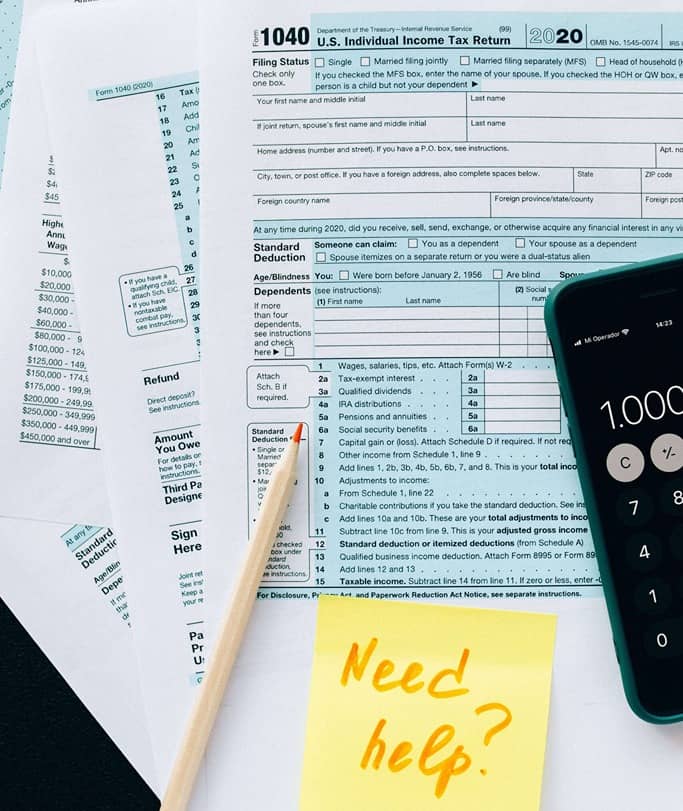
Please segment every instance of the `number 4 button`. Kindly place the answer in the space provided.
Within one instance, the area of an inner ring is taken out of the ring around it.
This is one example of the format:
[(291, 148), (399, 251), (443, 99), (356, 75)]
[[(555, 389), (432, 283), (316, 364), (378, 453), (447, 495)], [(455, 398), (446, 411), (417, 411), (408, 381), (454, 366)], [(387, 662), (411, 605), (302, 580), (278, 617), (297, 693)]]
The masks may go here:
[(627, 559), (631, 567), (635, 570), (641, 572), (649, 572), (654, 570), (660, 563), (662, 559), (662, 544), (659, 538), (651, 533), (645, 532), (635, 534), (628, 539), (626, 547)]

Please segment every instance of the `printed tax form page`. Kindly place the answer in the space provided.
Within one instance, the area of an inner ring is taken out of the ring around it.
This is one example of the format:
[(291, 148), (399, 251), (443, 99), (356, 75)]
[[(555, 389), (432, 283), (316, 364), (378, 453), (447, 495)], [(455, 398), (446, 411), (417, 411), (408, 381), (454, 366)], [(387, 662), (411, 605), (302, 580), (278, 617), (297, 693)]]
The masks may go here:
[[(47, 13), (39, 19), (38, 42), (51, 136), (59, 169), (65, 229), (68, 236), (98, 418), (108, 439), (105, 463), (131, 609), (144, 703), (162, 788), (195, 690), (203, 671), (204, 608), (203, 555), (199, 532), (202, 485), (198, 425), (198, 370), (199, 296), (197, 263), (199, 126), (195, 4), (175, 3), (95, 4), (83, 9)], [(159, 18), (167, 18), (160, 36)]]
[(110, 524), (110, 510), (101, 451), (101, 433), (96, 420), (83, 338), (80, 332), (69, 253), (65, 239), (56, 166), (49, 142), (32, 27), (33, 15), (43, 9), (74, 6), (70, 0), (32, 0), (24, 4), (5, 157), (0, 196), (0, 276), (11, 306), (0, 324), (0, 374), (4, 382), (4, 395), (0, 400), (0, 454), (12, 463), (3, 467), (0, 494), (0, 514), (68, 524), (55, 531), (55, 543), (65, 542), (78, 561), (84, 577), (91, 581), (95, 600), (98, 592), (126, 622), (129, 616), (116, 538)]
[[(679, 118), (683, 109), (683, 16), (668, 14), (419, 12), (395, 3), (338, 14), (331, 4), (262, 4), (236, 21), (217, 1), (203, 7), (202, 190), (203, 374), (207, 547), (212, 575), (210, 601), (223, 599), (242, 551), (234, 546), (253, 521), (273, 461), (299, 419), (308, 426), (298, 485), (265, 575), (242, 668), (251, 677), (228, 692), (219, 740), (231, 758), (217, 744), (210, 754), (210, 770), (245, 787), (252, 807), (265, 800), (243, 752), (269, 751), (290, 809), (295, 807), (316, 596), (323, 592), (379, 598), (466, 601), (556, 611), (560, 614), (544, 808), (611, 807), (619, 785), (630, 803), (650, 797), (652, 782), (622, 774), (648, 750), (660, 798), (681, 787), (674, 761), (682, 733), (648, 729), (629, 712), (619, 684), (595, 558), (541, 314), (550, 287), (572, 274), (682, 250), (683, 151)], [(565, 779), (579, 745), (585, 754), (570, 786)]]
[[(33, 13), (50, 5), (72, 6), (71, 0), (28, 0), (3, 7), (1, 36), (6, 74), (0, 99), (1, 137), (11, 109), (0, 195), (0, 275), (8, 306), (0, 327), (0, 374), (4, 382), (0, 411), (0, 452), (4, 461), (0, 502), (0, 562), (3, 574), (0, 596), (114, 741), (151, 785), (155, 785), (149, 741), (146, 733), (123, 578), (113, 531), (106, 526), (74, 524), (74, 520), (107, 522), (109, 513), (103, 470), (94, 439), (96, 432), (82, 345), (74, 305), (66, 247), (63, 241), (58, 191), (47, 136), (31, 22)], [(10, 54), (18, 44), (16, 71)], [(12, 91), (11, 107), (6, 91)], [(7, 515), (25, 516), (10, 520)]]
[[(32, 16), (42, 9), (58, 7), (83, 9), (69, 0), (27, 0), (23, 4), (22, 32), (16, 71), (0, 197), (0, 271), (4, 291), (12, 303), (0, 325), (0, 365), (4, 394), (0, 401), (0, 454), (13, 460), (3, 471), (0, 492), (0, 513), (43, 520), (109, 525), (110, 513), (101, 455), (102, 439), (95, 416), (88, 375), (87, 357), (76, 310), (68, 245), (65, 240), (56, 165), (50, 149), (32, 33)], [(11, 28), (4, 22), (3, 42)], [(9, 113), (9, 107), (3, 106), (0, 115)], [(12, 5), (21, 10), (22, 3)]]

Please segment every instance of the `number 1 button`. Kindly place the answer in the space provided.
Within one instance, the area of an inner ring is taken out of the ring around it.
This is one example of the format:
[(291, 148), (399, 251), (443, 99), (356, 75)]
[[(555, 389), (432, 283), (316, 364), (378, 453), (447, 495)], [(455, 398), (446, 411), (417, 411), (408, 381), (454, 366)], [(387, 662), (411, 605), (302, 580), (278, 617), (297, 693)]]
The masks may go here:
[(637, 586), (634, 593), (635, 604), (639, 611), (649, 614), (660, 614), (666, 612), (670, 606), (672, 601), (672, 591), (670, 586), (660, 578), (651, 578)]

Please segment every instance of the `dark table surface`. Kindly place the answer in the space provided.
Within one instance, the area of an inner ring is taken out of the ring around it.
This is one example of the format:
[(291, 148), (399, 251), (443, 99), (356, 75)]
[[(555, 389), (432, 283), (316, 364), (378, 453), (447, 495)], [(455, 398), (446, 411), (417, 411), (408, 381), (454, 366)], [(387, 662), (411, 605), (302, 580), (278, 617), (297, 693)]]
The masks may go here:
[(158, 811), (159, 800), (114, 744), (34, 642), (5, 604), (0, 600), (0, 779), (0, 807), (6, 811)]

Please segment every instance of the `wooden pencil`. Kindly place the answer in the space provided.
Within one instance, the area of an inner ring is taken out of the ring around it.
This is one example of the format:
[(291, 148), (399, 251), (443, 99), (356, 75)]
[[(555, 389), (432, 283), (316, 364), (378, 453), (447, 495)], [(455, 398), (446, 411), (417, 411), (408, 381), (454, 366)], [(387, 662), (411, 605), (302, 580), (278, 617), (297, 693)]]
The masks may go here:
[(190, 798), (192, 790), (221, 701), (247, 626), (259, 585), (290, 496), (296, 473), (296, 465), (303, 427), (300, 422), (279, 461), (274, 466), (257, 518), (239, 576), (220, 626), (191, 715), (173, 766), (160, 811), (184, 811)]

